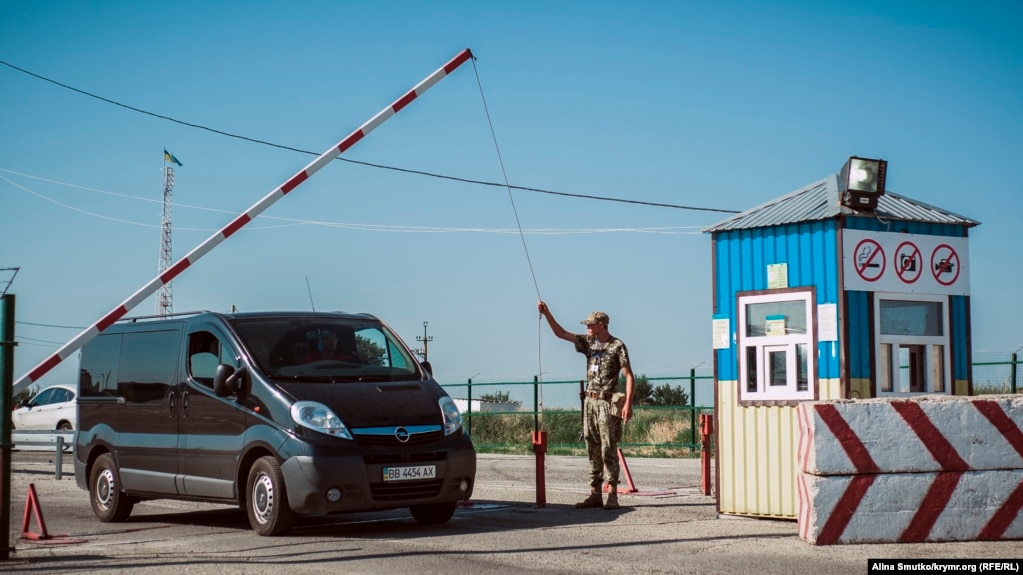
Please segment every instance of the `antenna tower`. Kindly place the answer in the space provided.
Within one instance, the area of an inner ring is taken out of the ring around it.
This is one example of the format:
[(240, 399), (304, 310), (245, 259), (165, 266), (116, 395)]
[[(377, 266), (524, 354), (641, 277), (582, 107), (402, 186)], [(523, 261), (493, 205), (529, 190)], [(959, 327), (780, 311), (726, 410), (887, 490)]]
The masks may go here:
[[(164, 171), (164, 186), (163, 195), (161, 244), (159, 262), (159, 274), (163, 274), (172, 264), (172, 230), (171, 219), (172, 195), (175, 177), (173, 167), (165, 164)], [(157, 294), (156, 314), (160, 316), (166, 316), (171, 314), (173, 310), (173, 300), (170, 281), (161, 286)]]

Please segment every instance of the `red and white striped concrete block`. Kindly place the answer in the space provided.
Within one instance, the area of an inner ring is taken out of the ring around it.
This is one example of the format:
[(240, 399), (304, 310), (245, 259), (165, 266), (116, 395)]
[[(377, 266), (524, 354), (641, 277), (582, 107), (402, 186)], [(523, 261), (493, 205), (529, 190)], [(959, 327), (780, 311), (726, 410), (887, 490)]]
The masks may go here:
[(955, 398), (924, 396), (907, 400), (808, 402), (798, 406), (799, 438), (797, 458), (800, 471), (797, 480), (800, 537), (813, 544), (1023, 539), (1023, 397), (1003, 396)]
[(800, 473), (797, 479), (799, 506), (798, 526), (800, 537), (811, 544), (823, 545), (832, 544), (996, 540), (1023, 539), (1023, 470), (989, 470), (983, 471), (822, 476)]
[(797, 457), (800, 471), (817, 475), (841, 475), (873, 473), (985, 470), (990, 469), (1023, 469), (1023, 396), (946, 397), (924, 396), (907, 400), (870, 400), (802, 403), (797, 407), (800, 435)]

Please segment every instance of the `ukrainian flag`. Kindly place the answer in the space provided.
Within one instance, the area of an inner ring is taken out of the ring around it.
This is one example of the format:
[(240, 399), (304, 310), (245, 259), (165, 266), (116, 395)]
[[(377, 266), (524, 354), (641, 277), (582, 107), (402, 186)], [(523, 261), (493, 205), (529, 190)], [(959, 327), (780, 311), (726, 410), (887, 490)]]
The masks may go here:
[(178, 166), (182, 166), (181, 162), (165, 149), (164, 150), (164, 162), (171, 162), (178, 165)]

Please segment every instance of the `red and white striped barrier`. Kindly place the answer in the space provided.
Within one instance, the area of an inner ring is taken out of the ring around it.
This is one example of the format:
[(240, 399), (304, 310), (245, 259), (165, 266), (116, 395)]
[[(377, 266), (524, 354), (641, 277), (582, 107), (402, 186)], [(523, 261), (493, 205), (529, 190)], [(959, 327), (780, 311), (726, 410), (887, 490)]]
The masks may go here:
[(907, 400), (880, 400), (803, 403), (796, 408), (799, 425), (798, 466), (799, 531), (802, 538), (812, 544), (1023, 539), (1023, 397), (1010, 396), (966, 397), (924, 397)]
[(13, 393), (18, 393), (36, 381), (126, 314), (133, 308), (181, 273), (280, 199), (292, 191), (322, 168), (354, 145), (388, 119), (396, 114), (438, 82), (474, 56), (469, 49), (465, 49), (456, 56), (342, 140), (327, 150), (304, 168), (265, 196), (222, 229), (212, 235), (186, 255), (150, 281), (124, 301), (70, 341), (30, 371), (16, 380), (13, 386)]

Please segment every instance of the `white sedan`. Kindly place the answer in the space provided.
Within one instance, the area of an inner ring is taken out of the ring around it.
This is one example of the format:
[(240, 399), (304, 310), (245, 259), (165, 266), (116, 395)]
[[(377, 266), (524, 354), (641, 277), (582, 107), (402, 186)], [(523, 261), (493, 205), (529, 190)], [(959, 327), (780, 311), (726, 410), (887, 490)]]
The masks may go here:
[(62, 385), (55, 385), (41, 391), (28, 401), (24, 401), (12, 412), (12, 421), (15, 429), (22, 430), (72, 430), (77, 428), (77, 391), (74, 386)]

